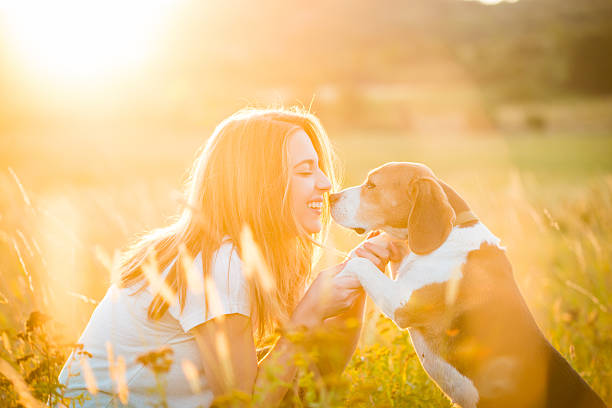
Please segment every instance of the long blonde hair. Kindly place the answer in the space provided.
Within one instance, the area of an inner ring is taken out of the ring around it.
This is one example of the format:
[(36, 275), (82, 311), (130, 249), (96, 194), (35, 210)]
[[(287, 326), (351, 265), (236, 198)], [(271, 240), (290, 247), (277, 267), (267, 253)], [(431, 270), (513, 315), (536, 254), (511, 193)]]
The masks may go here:
[[(330, 218), (327, 197), (323, 208), (321, 232), (311, 236), (303, 231), (292, 212), (288, 197), (290, 175), (287, 160), (287, 145), (289, 137), (294, 131), (301, 129), (307, 133), (318, 155), (321, 169), (331, 181), (333, 189), (337, 186), (334, 156), (329, 140), (318, 119), (314, 115), (296, 108), (290, 109), (243, 109), (219, 124), (195, 160), (186, 186), (185, 207), (177, 221), (166, 227), (155, 230), (143, 236), (124, 252), (120, 268), (119, 286), (128, 287), (142, 282), (141, 290), (149, 283), (143, 271), (144, 261), (154, 253), (159, 269), (164, 269), (177, 257), (192, 257), (202, 252), (204, 280), (209, 279), (212, 256), (226, 236), (242, 254), (241, 232), (246, 225), (252, 232), (253, 239), (260, 249), (275, 284), (275, 290), (265, 292), (261, 280), (255, 275), (249, 282), (251, 316), (258, 341), (284, 322), (297, 304), (310, 277), (315, 250), (313, 243), (324, 242), (328, 231)], [(187, 286), (186, 272), (178, 260), (171, 267), (165, 281), (178, 298), (182, 310), (184, 306)], [(151, 319), (159, 319), (169, 307), (168, 301), (160, 294), (156, 294), (149, 307), (148, 314)]]

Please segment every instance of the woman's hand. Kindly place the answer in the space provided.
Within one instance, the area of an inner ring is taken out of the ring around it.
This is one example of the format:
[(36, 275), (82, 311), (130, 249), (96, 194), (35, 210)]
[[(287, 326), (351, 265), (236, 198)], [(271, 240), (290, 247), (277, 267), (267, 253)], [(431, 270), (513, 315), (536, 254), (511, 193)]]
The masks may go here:
[(291, 324), (297, 326), (303, 326), (309, 329), (317, 327), (327, 318), (337, 315), (350, 308), (353, 303), (362, 293), (360, 282), (356, 277), (349, 275), (336, 276), (344, 268), (346, 263), (343, 263), (327, 269), (320, 272), (296, 308), (291, 319)]
[(396, 240), (391, 243), (391, 253), (389, 267), (391, 274), (391, 278), (394, 279), (396, 278), (399, 267), (404, 257), (410, 253), (410, 249), (408, 245), (405, 241), (400, 240)]
[(388, 263), (396, 264), (400, 262), (403, 257), (407, 254), (408, 250), (407, 246), (403, 241), (395, 239), (385, 233), (380, 233), (380, 231), (374, 231), (368, 235), (367, 239), (365, 240), (349, 253), (349, 259), (356, 256), (368, 259), (383, 272), (384, 272)]

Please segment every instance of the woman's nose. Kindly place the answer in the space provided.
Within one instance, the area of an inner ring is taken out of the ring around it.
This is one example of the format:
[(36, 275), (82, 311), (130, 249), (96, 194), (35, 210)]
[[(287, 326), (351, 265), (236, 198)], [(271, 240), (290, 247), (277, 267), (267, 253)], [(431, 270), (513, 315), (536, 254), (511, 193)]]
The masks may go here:
[(324, 191), (325, 192), (330, 190), (331, 188), (331, 183), (323, 171), (319, 171), (319, 176), (317, 179), (317, 183), (316, 187), (320, 190)]

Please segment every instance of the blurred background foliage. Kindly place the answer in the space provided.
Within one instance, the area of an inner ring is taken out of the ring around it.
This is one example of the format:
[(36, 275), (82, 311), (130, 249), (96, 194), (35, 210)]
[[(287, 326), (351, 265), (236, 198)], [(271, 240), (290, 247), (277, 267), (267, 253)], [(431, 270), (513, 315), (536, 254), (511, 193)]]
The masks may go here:
[[(445, 118), (460, 128), (471, 130), (506, 124), (499, 106), (514, 102), (546, 101), (587, 96), (602, 97), (612, 94), (612, 6), (607, 0), (524, 0), (492, 6), (473, 1), (449, 0), (386, 0), (379, 2), (341, 0), (308, 2), (269, 0), (258, 2), (230, 0), (222, 2), (177, 1), (172, 7), (166, 6), (164, 19), (159, 23), (154, 48), (143, 65), (117, 73), (93, 73), (81, 83), (66, 69), (61, 80), (51, 74), (23, 75), (30, 67), (13, 57), (10, 31), (1, 37), (0, 94), (0, 124), (7, 129), (36, 123), (69, 125), (88, 120), (101, 124), (149, 123), (173, 129), (202, 129), (203, 125), (212, 126), (231, 111), (246, 105), (296, 102), (311, 106), (329, 123), (381, 126), (418, 131), (423, 115)], [(68, 40), (64, 47), (73, 47), (75, 56), (84, 51)], [(539, 127), (541, 122), (528, 119), (524, 125)], [(67, 9), (63, 19), (79, 19)], [(544, 111), (542, 121), (557, 122)], [(112, 32), (114, 20), (109, 18), (106, 29)], [(86, 35), (75, 29), (72, 36)], [(381, 116), (377, 110), (391, 111)]]

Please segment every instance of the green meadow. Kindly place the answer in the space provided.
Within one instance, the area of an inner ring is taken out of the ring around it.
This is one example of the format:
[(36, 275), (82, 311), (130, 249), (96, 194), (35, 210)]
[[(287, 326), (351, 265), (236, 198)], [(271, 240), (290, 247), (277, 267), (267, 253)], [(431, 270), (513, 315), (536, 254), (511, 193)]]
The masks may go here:
[[(2, 164), (0, 173), (0, 307), (1, 357), (10, 363), (37, 399), (61, 398), (61, 392), (54, 391), (55, 380), (69, 349), (66, 345), (76, 341), (96, 304), (108, 287), (114, 254), (142, 231), (164, 225), (180, 207), (179, 193), (186, 171), (205, 136), (193, 134), (177, 135), (171, 139), (164, 135), (128, 131), (123, 137), (100, 134), (39, 138), (35, 135), (8, 135), (0, 141)], [(491, 231), (501, 238), (513, 265), (515, 277), (528, 304), (546, 337), (608, 404), (612, 404), (612, 215), (612, 134), (483, 134), (456, 136), (426, 136), (367, 130), (330, 129), (342, 172), (343, 187), (361, 183), (369, 170), (389, 161), (413, 161), (428, 164), (438, 176), (456, 188)], [(326, 387), (308, 369), (307, 358), (297, 382), (303, 388), (301, 406), (414, 407), (451, 406), (423, 371), (413, 351), (409, 337), (368, 303), (366, 322), (356, 354), (338, 382)], [(352, 232), (333, 226), (327, 246), (346, 252), (362, 239)], [(0, 377), (0, 406), (18, 407), (14, 382)], [(324, 250), (318, 269), (340, 260), (336, 252)]]

